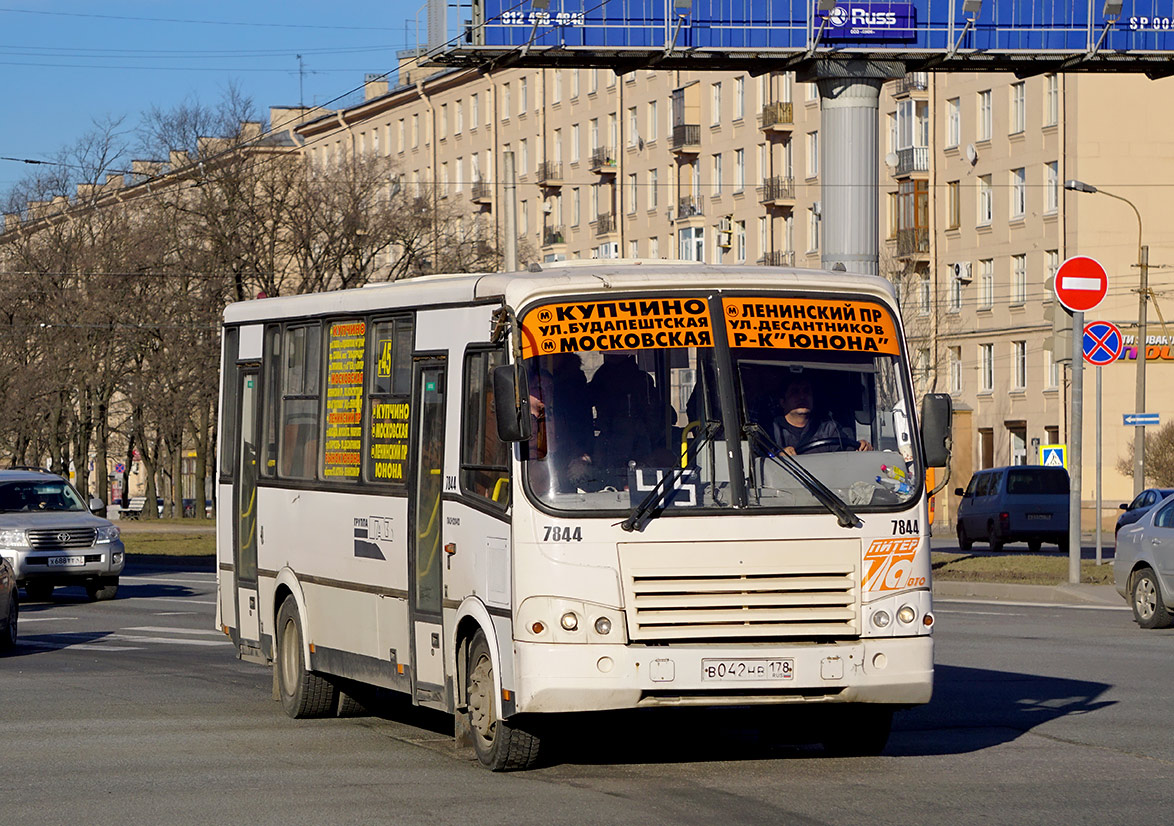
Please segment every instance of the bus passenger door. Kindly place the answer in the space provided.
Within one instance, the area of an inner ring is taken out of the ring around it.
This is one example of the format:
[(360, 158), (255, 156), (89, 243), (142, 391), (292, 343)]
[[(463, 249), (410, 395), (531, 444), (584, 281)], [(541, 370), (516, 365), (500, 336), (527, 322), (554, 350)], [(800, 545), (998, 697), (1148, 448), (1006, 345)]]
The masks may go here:
[(259, 369), (252, 364), (240, 367), (239, 376), (238, 438), (236, 470), (232, 504), (234, 514), (233, 547), (238, 639), (239, 646), (260, 649), (259, 611), (257, 585), (257, 511), (256, 495), (259, 470)]
[(442, 548), (442, 497), (444, 486), (443, 465), (445, 434), (445, 365), (443, 361), (430, 359), (415, 362), (414, 370), (412, 414), (416, 421), (413, 489), (409, 507), (412, 577), (410, 608), (412, 630), (413, 693), (416, 703), (446, 709), (442, 616), (442, 575), (444, 563)]

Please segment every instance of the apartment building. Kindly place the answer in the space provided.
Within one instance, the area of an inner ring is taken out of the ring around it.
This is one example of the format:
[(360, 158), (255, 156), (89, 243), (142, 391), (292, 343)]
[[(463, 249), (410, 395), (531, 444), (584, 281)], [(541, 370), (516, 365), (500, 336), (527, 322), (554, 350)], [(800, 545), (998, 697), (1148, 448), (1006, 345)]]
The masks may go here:
[[(1053, 330), (1044, 313), (1053, 299), (1044, 284), (1066, 258), (1078, 254), (1099, 258), (1110, 275), (1109, 297), (1085, 319), (1113, 320), (1127, 336), (1136, 333), (1138, 221), (1127, 205), (1104, 195), (1066, 192), (1062, 182), (1075, 177), (1129, 199), (1148, 220), (1143, 232), (1154, 265), (1170, 261), (1174, 235), (1161, 221), (1160, 207), (1174, 177), (1169, 84), (1130, 75), (913, 74), (885, 85), (880, 104), (882, 245), (879, 268), (899, 289), (920, 391), (950, 392), (957, 408), (952, 489), (981, 467), (1038, 461), (1038, 445), (1071, 442), (1066, 410), (1070, 369), (1044, 347)], [(306, 124), (298, 130), (311, 160), (346, 151), (382, 153), (396, 158), (400, 182), (434, 203), (459, 204), (490, 241), (502, 237), (502, 157), (512, 151), (516, 169), (517, 228), (525, 262), (585, 258), (654, 258), (811, 267), (820, 265), (820, 166), (837, 160), (820, 156), (820, 111), (817, 89), (786, 72), (762, 75), (641, 69), (624, 75), (593, 69), (508, 69), (491, 74), (458, 68), (424, 75), (407, 56), (395, 89), (373, 80), (365, 102)], [(1115, 469), (1134, 436), (1120, 415), (1133, 410), (1135, 363), (1127, 354), (1103, 369), (1103, 491), (1109, 509), (1132, 496), (1132, 480)], [(1161, 411), (1172, 397), (1163, 372), (1174, 368), (1160, 325), (1150, 327), (1149, 409)], [(1095, 495), (1095, 370), (1085, 370), (1084, 485), (1086, 503)], [(1170, 278), (1157, 268), (1150, 275), (1159, 310)], [(938, 505), (948, 522), (955, 503), (945, 496)]]

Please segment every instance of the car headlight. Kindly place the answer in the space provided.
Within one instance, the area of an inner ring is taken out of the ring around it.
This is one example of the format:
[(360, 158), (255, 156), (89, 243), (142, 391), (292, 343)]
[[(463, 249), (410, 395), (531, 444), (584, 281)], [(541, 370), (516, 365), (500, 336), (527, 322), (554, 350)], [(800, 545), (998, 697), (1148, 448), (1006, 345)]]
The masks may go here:
[(107, 526), (102, 526), (97, 529), (96, 536), (96, 543), (111, 543), (118, 539), (120, 535), (120, 529), (116, 526), (111, 525)]
[(24, 530), (12, 529), (0, 529), (0, 547), (13, 548), (28, 548), (29, 545), (26, 532)]

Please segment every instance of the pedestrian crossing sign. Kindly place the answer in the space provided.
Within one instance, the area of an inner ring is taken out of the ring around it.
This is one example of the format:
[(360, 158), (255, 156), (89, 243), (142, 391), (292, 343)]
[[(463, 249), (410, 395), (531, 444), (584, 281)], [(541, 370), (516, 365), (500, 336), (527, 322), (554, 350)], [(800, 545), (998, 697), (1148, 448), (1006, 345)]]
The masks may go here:
[(1039, 446), (1040, 464), (1044, 466), (1067, 468), (1067, 446), (1064, 444), (1048, 444)]

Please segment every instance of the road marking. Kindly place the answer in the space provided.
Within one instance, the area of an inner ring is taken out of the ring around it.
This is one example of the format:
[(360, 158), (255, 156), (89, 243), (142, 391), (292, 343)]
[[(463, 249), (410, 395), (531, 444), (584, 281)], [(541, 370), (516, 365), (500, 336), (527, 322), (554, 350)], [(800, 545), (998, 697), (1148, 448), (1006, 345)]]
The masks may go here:
[(25, 638), (18, 638), (18, 645), (49, 650), (62, 650), (66, 649), (84, 651), (118, 652), (143, 650), (139, 647), (129, 646), (112, 646), (86, 643), (50, 642)]
[(189, 629), (174, 627), (146, 626), (130, 627), (120, 630), (127, 631), (173, 633), (201, 635), (208, 635), (223, 636), (223, 632), (217, 629)]
[(108, 638), (131, 642), (162, 643), (168, 643), (176, 645), (199, 646), (217, 646), (232, 643), (228, 638), (216, 640), (198, 640), (174, 637), (150, 637), (116, 633), (108, 635)]
[(44, 617), (29, 617), (22, 614), (19, 618), (19, 624), (23, 626), (28, 623), (37, 622), (71, 621), (77, 621), (79, 617), (58, 617), (54, 616)]
[(146, 601), (151, 602), (166, 601), (170, 601), (190, 604), (214, 606), (216, 604), (215, 600), (202, 600), (156, 596), (149, 597), (125, 597), (125, 601)]
[(200, 615), (200, 612), (188, 611), (176, 611), (174, 612), (155, 612), (154, 616), (193, 616)]
[(1066, 609), (1123, 612), (1129, 612), (1132, 610), (1127, 606), (1087, 605), (1061, 603), (1044, 603), (1009, 601), (948, 598), (934, 598), (934, 604), (947, 603), (1016, 607)]
[(1019, 617), (1027, 616), (1026, 614), (1018, 613), (1013, 613), (990, 611), (975, 611), (951, 609), (935, 611), (937, 614), (962, 615), (1006, 616)]

